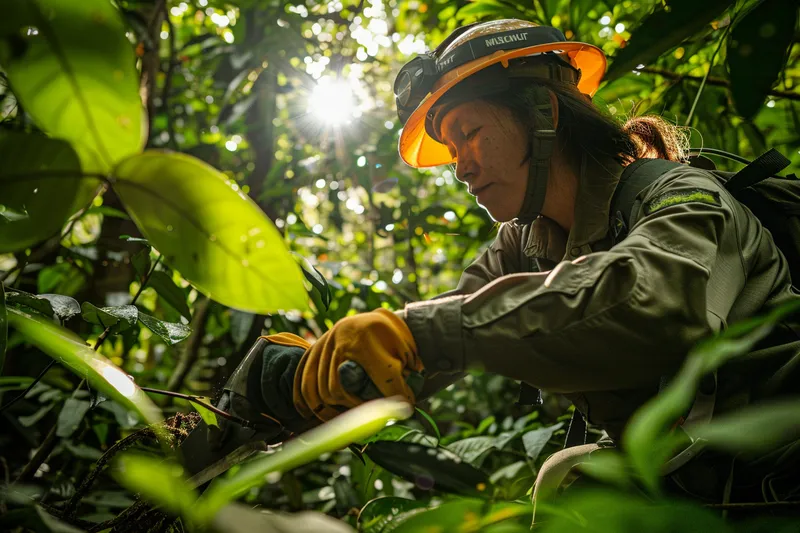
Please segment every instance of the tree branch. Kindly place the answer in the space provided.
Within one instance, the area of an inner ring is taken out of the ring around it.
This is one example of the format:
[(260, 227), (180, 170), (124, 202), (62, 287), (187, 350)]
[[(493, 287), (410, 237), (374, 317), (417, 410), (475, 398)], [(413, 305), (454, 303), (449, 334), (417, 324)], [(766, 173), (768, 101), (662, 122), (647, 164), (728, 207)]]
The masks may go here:
[[(701, 83), (705, 77), (682, 74), (655, 67), (645, 67), (637, 70), (639, 72), (658, 75), (677, 82), (686, 81)], [(800, 101), (800, 93), (778, 90), (770, 90), (767, 94), (778, 98), (782, 98), (795, 101)], [(705, 83), (708, 85), (727, 87), (731, 86), (730, 81), (722, 78), (714, 77), (708, 77)]]

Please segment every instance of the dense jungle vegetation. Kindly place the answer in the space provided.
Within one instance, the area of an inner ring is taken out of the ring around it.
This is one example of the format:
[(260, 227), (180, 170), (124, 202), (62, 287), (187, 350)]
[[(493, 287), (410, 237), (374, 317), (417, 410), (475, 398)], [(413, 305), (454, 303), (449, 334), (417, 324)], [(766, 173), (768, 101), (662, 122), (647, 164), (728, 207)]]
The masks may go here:
[[(398, 68), (464, 23), (517, 17), (560, 28), (568, 39), (599, 45), (610, 58), (606, 79), (594, 100), (617, 119), (653, 112), (687, 128), (693, 148), (717, 148), (752, 159), (773, 147), (791, 160), (794, 173), (800, 162), (800, 73), (797, 4), (786, 0), (358, 0), (4, 0), (0, 5), (0, 529), (4, 531), (138, 531), (523, 532), (532, 522), (531, 487), (544, 458), (562, 447), (572, 406), (546, 392), (542, 406), (517, 405), (517, 383), (477, 371), (413, 409), (389, 398), (366, 404), (302, 437), (233, 463), (202, 492), (180, 469), (174, 450), (200, 417), (214, 424), (221, 415), (207, 409), (259, 334), (293, 332), (312, 341), (348, 314), (429, 298), (454, 287), (463, 269), (492, 241), (497, 225), (477, 206), (447, 167), (415, 171), (400, 162), (392, 85)], [(800, 531), (797, 519), (782, 517), (793, 505), (774, 499), (771, 483), (800, 483), (795, 471), (764, 481), (764, 500), (748, 506), (692, 503), (668, 498), (661, 490), (659, 467), (670, 444), (666, 425), (690, 403), (701, 375), (748, 350), (788, 309), (779, 309), (696, 347), (676, 381), (639, 412), (625, 435), (625, 453), (612, 451), (585, 473), (596, 482), (536, 511), (543, 532)], [(709, 424), (705, 435), (711, 446), (757, 452), (779, 441), (799, 437), (800, 398)], [(743, 165), (706, 153), (721, 169), (736, 170)]]

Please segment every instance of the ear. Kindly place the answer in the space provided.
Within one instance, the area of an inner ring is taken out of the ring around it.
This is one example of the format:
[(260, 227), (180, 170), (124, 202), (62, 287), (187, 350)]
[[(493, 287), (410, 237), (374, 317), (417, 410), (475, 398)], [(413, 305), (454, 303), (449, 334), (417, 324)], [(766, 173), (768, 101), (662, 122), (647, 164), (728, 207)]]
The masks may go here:
[(552, 109), (553, 119), (553, 128), (557, 129), (559, 115), (559, 111), (558, 100), (555, 94), (552, 90), (548, 90), (551, 105)]

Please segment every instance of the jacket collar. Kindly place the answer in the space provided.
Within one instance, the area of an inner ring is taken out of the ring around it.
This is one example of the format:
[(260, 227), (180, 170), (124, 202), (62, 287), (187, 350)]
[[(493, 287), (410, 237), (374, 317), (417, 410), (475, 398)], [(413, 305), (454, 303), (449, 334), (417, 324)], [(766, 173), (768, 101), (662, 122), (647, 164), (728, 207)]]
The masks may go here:
[(551, 219), (541, 216), (532, 222), (527, 241), (524, 245), (524, 255), (533, 258), (544, 258), (557, 263), (563, 260), (568, 260), (592, 251), (590, 245), (605, 238), (608, 234), (610, 217), (610, 205), (613, 194), (624, 168), (616, 162), (608, 162), (604, 164), (598, 163), (588, 167), (580, 173), (576, 197), (575, 220), (569, 235)]

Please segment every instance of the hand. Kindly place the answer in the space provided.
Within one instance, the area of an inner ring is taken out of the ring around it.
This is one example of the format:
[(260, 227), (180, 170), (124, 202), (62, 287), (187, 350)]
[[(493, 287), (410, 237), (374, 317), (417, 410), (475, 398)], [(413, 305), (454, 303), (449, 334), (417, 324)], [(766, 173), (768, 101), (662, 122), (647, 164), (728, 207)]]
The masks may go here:
[(329, 420), (344, 410), (362, 404), (364, 400), (343, 386), (340, 367), (345, 369), (352, 366), (344, 363), (353, 362), (360, 366), (381, 394), (386, 397), (399, 395), (414, 403), (415, 393), (405, 380), (414, 372), (423, 372), (423, 366), (418, 356), (415, 341), (404, 321), (393, 313), (384, 309), (379, 309), (371, 312), (344, 318), (306, 351), (298, 366), (294, 380), (294, 405), (297, 411), (306, 418), (314, 416), (323, 420)]

